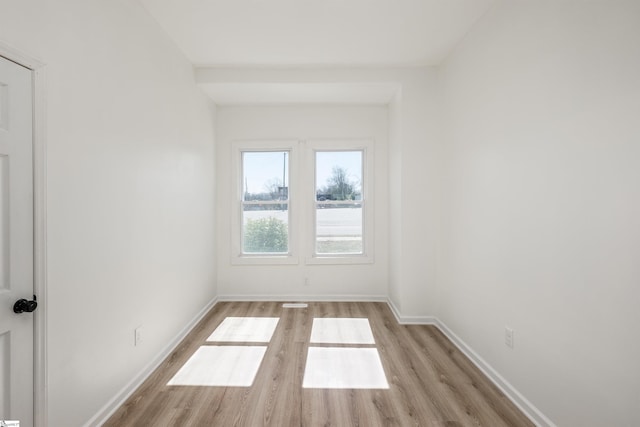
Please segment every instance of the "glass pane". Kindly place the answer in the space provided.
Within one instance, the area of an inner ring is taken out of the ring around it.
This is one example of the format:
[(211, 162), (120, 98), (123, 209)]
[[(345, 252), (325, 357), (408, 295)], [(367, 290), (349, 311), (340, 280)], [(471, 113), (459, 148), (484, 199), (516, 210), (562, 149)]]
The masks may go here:
[(279, 253), (288, 253), (288, 204), (283, 203), (281, 204), (245, 204), (243, 207), (243, 234), (242, 239), (243, 249), (243, 253), (250, 254), (268, 253), (272, 254)]
[(362, 185), (363, 151), (320, 151), (316, 153), (315, 175), (316, 189), (316, 201), (362, 200)]
[(339, 205), (323, 203), (318, 203), (316, 206), (316, 254), (363, 254), (363, 242), (362, 235), (363, 211), (362, 204), (358, 203), (343, 206)]
[(362, 232), (363, 214), (362, 203), (354, 203), (354, 201), (362, 201), (363, 151), (319, 151), (315, 153), (316, 211), (316, 254), (363, 254)]
[(268, 152), (243, 152), (242, 166), (243, 174), (243, 201), (271, 201), (288, 200), (289, 170), (289, 153), (286, 151), (270, 151)]

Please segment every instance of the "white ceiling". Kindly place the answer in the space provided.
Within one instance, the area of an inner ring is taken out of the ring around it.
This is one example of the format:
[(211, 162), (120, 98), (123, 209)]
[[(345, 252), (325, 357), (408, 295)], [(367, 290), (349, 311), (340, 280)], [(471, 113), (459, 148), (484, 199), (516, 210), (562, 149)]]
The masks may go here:
[(310, 103), (317, 104), (345, 104), (384, 105), (389, 104), (398, 90), (398, 85), (391, 83), (384, 84), (324, 83), (227, 83), (221, 84), (199, 83), (205, 93), (219, 105), (241, 105), (306, 104)]
[(139, 0), (192, 62), (198, 66), (407, 66), (438, 64), (475, 23), (490, 7), (494, 0)]

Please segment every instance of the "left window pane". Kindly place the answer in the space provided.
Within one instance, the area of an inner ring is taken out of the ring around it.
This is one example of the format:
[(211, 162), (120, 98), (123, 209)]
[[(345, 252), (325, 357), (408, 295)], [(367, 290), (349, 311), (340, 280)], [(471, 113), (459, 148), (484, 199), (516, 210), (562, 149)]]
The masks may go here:
[(247, 254), (287, 254), (289, 250), (289, 165), (290, 152), (286, 151), (244, 151), (242, 155), (242, 201), (242, 253)]

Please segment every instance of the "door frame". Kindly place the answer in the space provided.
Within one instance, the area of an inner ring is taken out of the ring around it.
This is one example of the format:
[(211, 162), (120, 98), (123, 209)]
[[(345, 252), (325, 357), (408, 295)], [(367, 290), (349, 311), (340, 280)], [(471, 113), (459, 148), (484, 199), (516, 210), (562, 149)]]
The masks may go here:
[(31, 70), (33, 94), (32, 104), (33, 116), (33, 196), (34, 222), (33, 226), (34, 236), (34, 291), (38, 299), (38, 308), (34, 314), (34, 373), (34, 426), (41, 427), (47, 427), (48, 413), (48, 391), (47, 324), (47, 287), (46, 230), (47, 226), (46, 215), (46, 107), (45, 76), (46, 66), (43, 62), (22, 51), (7, 44), (0, 40), (0, 56)]

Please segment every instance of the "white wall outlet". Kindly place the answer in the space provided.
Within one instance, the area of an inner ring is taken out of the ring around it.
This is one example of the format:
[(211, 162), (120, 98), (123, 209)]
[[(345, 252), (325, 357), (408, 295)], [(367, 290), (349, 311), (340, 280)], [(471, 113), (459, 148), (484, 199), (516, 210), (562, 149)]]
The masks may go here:
[(143, 328), (141, 325), (134, 330), (134, 346), (138, 346), (142, 344), (143, 340)]
[(514, 347), (514, 330), (508, 327), (505, 327), (505, 343), (507, 347), (512, 348)]
[(307, 277), (305, 277), (304, 282), (304, 286), (309, 286), (310, 284), (310, 279)]

